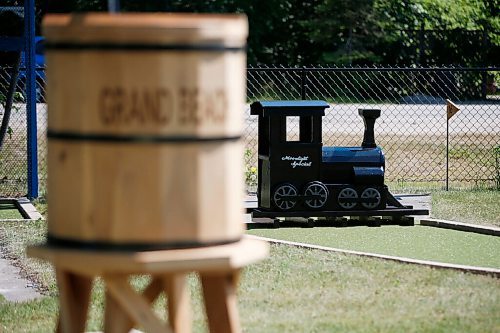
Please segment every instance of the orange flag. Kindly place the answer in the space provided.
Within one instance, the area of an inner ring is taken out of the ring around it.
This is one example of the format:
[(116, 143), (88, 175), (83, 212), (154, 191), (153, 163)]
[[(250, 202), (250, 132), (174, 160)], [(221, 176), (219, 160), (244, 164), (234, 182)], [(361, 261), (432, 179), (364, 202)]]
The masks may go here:
[(448, 120), (454, 116), (460, 109), (451, 101), (448, 99), (446, 100), (447, 104), (447, 118)]

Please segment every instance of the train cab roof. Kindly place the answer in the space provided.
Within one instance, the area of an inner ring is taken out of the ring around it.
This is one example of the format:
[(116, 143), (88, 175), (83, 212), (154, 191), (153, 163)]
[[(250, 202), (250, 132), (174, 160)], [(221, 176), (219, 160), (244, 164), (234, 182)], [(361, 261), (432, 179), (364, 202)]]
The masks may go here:
[(282, 116), (325, 116), (325, 109), (330, 107), (330, 105), (324, 101), (318, 100), (300, 100), (298, 101), (257, 101), (251, 104), (250, 109), (252, 115), (264, 116), (265, 117), (273, 115)]

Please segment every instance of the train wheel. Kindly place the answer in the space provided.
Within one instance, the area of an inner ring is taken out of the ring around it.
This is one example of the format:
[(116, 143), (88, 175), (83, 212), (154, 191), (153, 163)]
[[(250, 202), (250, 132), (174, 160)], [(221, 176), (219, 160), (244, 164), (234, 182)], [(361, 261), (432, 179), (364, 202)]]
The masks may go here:
[(338, 198), (338, 204), (344, 209), (351, 209), (355, 207), (357, 202), (357, 200), (351, 200), (353, 199), (357, 199), (358, 195), (356, 191), (352, 188), (347, 187), (347, 188), (342, 189), (339, 193)]
[(378, 206), (380, 205), (381, 199), (381, 195), (379, 191), (377, 189), (373, 188), (367, 188), (362, 192), (361, 197), (363, 199), (370, 199), (370, 202), (363, 202), (362, 200), (362, 206), (368, 209), (374, 209)]
[(290, 210), (296, 205), (297, 201), (297, 195), (298, 193), (296, 188), (291, 184), (287, 183), (279, 186), (274, 192), (273, 199), (275, 204), (279, 209), (284, 210)]
[(327, 201), (329, 193), (328, 189), (323, 183), (319, 182), (310, 182), (306, 187), (304, 194), (307, 196), (313, 195), (317, 197), (310, 200), (306, 200), (305, 202), (307, 206), (313, 209), (318, 209), (324, 206)]

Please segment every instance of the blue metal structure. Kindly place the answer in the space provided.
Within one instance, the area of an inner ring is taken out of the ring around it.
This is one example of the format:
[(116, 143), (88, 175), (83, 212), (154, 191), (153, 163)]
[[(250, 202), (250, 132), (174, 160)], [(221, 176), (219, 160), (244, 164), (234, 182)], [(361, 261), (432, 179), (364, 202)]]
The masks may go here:
[(35, 4), (34, 0), (25, 0), (24, 4), (25, 12), (24, 18), (25, 28), (24, 34), (25, 44), (26, 81), (26, 96), (27, 128), (27, 155), (28, 161), (27, 165), (28, 181), (28, 191), (27, 195), (30, 199), (38, 197), (38, 168), (37, 145), (37, 128), (36, 105), (36, 82), (35, 39)]
[(24, 12), (23, 16), (24, 22), (24, 32), (22, 37), (6, 37), (0, 38), (0, 51), (20, 52), (24, 52), (24, 58), (26, 82), (25, 87), (27, 127), (27, 197), (31, 199), (38, 197), (38, 173), (37, 128), (36, 105), (36, 71), (35, 48), (35, 4), (34, 0), (24, 0)]

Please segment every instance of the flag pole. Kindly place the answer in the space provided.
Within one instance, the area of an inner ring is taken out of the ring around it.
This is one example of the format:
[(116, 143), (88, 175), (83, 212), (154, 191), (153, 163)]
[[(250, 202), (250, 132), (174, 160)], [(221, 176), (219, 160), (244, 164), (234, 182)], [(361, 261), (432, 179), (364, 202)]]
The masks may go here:
[(446, 126), (446, 183), (445, 188), (447, 192), (449, 189), (449, 120), (460, 110), (451, 100), (447, 99), (446, 101), (447, 105), (446, 111), (447, 115)]

